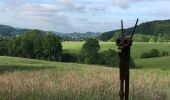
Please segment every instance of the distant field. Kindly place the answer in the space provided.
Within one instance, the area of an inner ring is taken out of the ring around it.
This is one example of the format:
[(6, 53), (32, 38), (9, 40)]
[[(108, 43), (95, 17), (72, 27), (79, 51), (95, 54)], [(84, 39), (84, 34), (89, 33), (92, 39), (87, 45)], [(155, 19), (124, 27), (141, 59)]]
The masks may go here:
[[(131, 50), (132, 56), (132, 58), (139, 58), (141, 54), (141, 53), (150, 51), (152, 49), (158, 49), (160, 52), (165, 51), (169, 51), (170, 53), (170, 45), (169, 45), (166, 43), (134, 43), (132, 47), (132, 52)], [(75, 53), (79, 53), (84, 42), (64, 42), (62, 43), (64, 51), (64, 52)], [(101, 51), (109, 49), (113, 49), (117, 50), (117, 47), (115, 43), (113, 42), (100, 42), (101, 50)]]
[[(119, 72), (117, 68), (112, 68), (94, 65), (90, 65), (71, 63), (66, 63), (45, 61), (21, 58), (0, 56), (0, 100), (118, 100), (119, 98), (118, 91), (119, 93)], [(158, 68), (150, 69), (132, 69), (130, 75), (131, 73), (130, 82), (130, 100), (170, 100), (170, 70), (163, 70)], [(145, 63), (145, 61), (140, 61), (140, 63)]]
[(137, 59), (133, 60), (135, 61), (135, 65), (136, 63), (138, 67), (143, 68), (158, 68), (164, 70), (170, 70), (170, 56), (168, 57), (161, 57), (149, 58), (141, 59)]

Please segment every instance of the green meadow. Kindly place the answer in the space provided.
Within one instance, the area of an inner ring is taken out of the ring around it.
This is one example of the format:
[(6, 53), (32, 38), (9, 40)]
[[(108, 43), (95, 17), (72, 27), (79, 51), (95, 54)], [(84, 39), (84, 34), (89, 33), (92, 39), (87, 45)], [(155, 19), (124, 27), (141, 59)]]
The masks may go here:
[[(92, 65), (81, 64), (75, 63), (67, 63), (47, 61), (31, 59), (12, 57), (0, 56), (0, 100), (119, 100), (119, 72), (118, 68), (113, 68), (104, 66)], [(158, 49), (160, 52), (165, 51), (170, 51), (169, 46), (165, 43), (134, 43), (131, 53), (134, 60), (138, 67), (135, 69), (131, 69), (130, 78), (130, 100), (170, 100), (170, 56), (140, 59), (140, 53), (148, 51), (152, 49)], [(75, 53), (79, 53), (83, 42), (62, 42), (63, 46), (64, 52)], [(115, 43), (111, 42), (100, 42), (101, 51), (109, 49), (117, 49)]]
[[(102, 66), (71, 63), (66, 63), (46, 61), (37, 60), (12, 57), (1, 56), (0, 59), (0, 99), (3, 100), (119, 100), (119, 94), (118, 96), (119, 88), (119, 72), (117, 68), (111, 68)], [(142, 68), (144, 69), (131, 69), (130, 86), (130, 100), (170, 100), (170, 70), (163, 70), (159, 68), (152, 68), (148, 69)]]
[[(145, 42), (147, 43), (141, 42), (142, 43), (138, 42), (135, 42), (137, 43), (133, 43), (132, 50), (131, 49), (132, 58), (139, 58), (141, 54), (141, 53), (146, 52), (147, 52), (153, 49), (157, 49), (161, 52), (165, 51), (169, 52), (168, 51), (170, 52), (170, 44), (166, 43), (151, 43)], [(84, 43), (85, 42), (64, 42), (62, 43), (64, 52), (75, 53), (75, 54), (80, 52), (81, 48)], [(115, 42), (99, 42), (100, 46), (100, 49), (101, 51), (111, 49), (117, 50), (117, 46), (116, 46)]]

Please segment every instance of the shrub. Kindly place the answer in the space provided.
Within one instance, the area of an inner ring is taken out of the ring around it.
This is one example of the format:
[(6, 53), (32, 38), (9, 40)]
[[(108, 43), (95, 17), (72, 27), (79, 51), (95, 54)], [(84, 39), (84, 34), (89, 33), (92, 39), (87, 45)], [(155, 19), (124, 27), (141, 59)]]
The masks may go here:
[(95, 39), (91, 38), (87, 40), (83, 45), (81, 49), (81, 51), (79, 57), (79, 62), (89, 64), (98, 64), (99, 53), (98, 52), (100, 49), (99, 41)]
[(131, 57), (130, 62), (130, 68), (136, 68), (137, 67), (133, 59)]
[(168, 56), (170, 54), (166, 51), (163, 51), (161, 55), (162, 56)]
[(77, 60), (77, 56), (73, 54), (67, 53), (63, 53), (60, 58), (60, 61), (65, 62), (76, 62)]
[(142, 53), (140, 58), (150, 58), (150, 54), (148, 52), (144, 52)]
[(159, 57), (160, 55), (159, 51), (156, 49), (152, 49), (150, 52), (150, 56), (153, 57)]
[(152, 49), (150, 52), (144, 52), (141, 54), (141, 58), (146, 58), (159, 57), (160, 56), (160, 52), (156, 49)]
[(104, 51), (100, 53), (100, 60), (99, 60), (101, 64), (103, 64), (111, 67), (116, 66), (118, 66), (118, 56), (116, 51), (111, 49)]

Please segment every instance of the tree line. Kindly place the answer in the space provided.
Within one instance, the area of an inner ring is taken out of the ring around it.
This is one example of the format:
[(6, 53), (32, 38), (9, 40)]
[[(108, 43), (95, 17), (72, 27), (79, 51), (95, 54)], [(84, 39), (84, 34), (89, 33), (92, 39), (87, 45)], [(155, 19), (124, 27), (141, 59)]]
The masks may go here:
[(25, 33), (18, 37), (14, 37), (7, 39), (5, 39), (1, 38), (0, 43), (0, 55), (7, 56), (11, 56), (27, 58), (41, 59), (50, 60), (58, 60), (60, 55), (61, 54), (63, 50), (62, 51), (61, 38), (57, 36), (56, 36), (49, 32), (49, 33), (44, 34), (42, 33), (38, 30), (34, 30), (26, 32)]
[[(155, 21), (143, 23), (137, 26), (136, 32), (136, 36), (134, 36), (134, 41), (137, 42), (160, 42), (168, 40), (170, 40), (170, 20), (163, 20), (161, 21)], [(116, 41), (114, 40), (118, 38), (117, 37), (121, 31), (120, 28), (119, 30), (109, 31), (110, 32), (105, 32), (97, 37), (99, 40), (106, 41)], [(127, 32), (127, 35), (133, 31), (133, 27), (125, 29), (124, 30), (125, 35)]]
[[(51, 33), (50, 32), (46, 33), (42, 33), (41, 31), (37, 30), (34, 30), (26, 32), (25, 33), (17, 37), (7, 38), (1, 38), (0, 41), (0, 55), (3, 56), (10, 56), (28, 58), (37, 59), (54, 61), (69, 62), (83, 63), (87, 64), (91, 64), (106, 65), (111, 67), (114, 66), (118, 66), (119, 59), (116, 51), (111, 49), (100, 52), (99, 53), (100, 49), (99, 41), (95, 39), (91, 38), (87, 39), (87, 40), (83, 45), (79, 54), (75, 54), (67, 53), (63, 52), (62, 43), (62, 38)], [(134, 65), (133, 61), (132, 64), (133, 65)]]

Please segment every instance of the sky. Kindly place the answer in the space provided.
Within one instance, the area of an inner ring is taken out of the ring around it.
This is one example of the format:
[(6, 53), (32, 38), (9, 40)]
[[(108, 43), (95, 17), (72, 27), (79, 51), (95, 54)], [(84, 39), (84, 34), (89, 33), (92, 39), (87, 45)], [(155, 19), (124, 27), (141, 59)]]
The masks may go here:
[(123, 19), (125, 28), (134, 26), (136, 19), (139, 18), (139, 24), (144, 22), (156, 20), (163, 20), (170, 19), (170, 0), (0, 0), (0, 24), (9, 25), (15, 27), (20, 28), (39, 29), (47, 31), (53, 31), (66, 33), (77, 32), (89, 32), (87, 31), (96, 32), (104, 32), (114, 30), (120, 28), (120, 20)]

